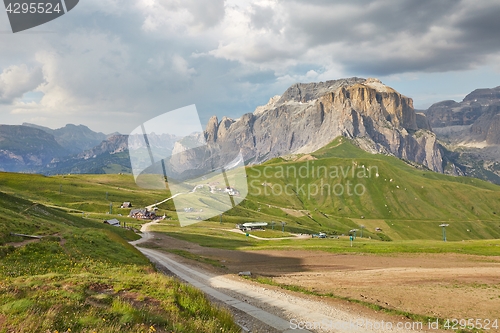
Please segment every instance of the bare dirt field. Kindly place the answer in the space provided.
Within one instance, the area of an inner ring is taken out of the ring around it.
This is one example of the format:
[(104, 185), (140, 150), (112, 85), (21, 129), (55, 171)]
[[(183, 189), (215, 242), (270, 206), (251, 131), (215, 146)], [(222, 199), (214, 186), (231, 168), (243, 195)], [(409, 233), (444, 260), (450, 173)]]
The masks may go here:
[[(196, 255), (218, 260), (225, 268), (203, 267), (222, 275), (236, 274), (241, 271), (250, 271), (254, 274), (272, 277), (276, 282), (305, 287), (320, 293), (330, 293), (416, 314), (438, 317), (445, 319), (500, 319), (500, 257), (489, 257), (454, 254), (406, 254), (384, 255), (338, 254), (315, 251), (234, 251), (202, 247), (196, 244), (171, 238), (161, 234), (155, 234), (155, 238), (147, 243), (161, 248), (186, 250)], [(342, 307), (347, 306), (345, 301), (331, 299), (330, 301)]]

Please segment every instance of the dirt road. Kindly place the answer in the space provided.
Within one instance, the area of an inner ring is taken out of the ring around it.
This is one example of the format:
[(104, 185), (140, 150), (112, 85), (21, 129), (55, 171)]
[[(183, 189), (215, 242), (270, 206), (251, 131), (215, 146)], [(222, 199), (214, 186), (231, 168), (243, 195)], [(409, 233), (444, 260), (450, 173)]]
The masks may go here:
[[(158, 232), (154, 240), (150, 241), (150, 245), (159, 248), (182, 250), (223, 264), (226, 268), (220, 269), (216, 273), (227, 275), (249, 270), (253, 273), (271, 278), (274, 282), (300, 286), (319, 293), (331, 293), (340, 296), (367, 302), (388, 308), (427, 316), (453, 319), (477, 318), (483, 320), (500, 320), (498, 309), (500, 309), (500, 256), (486, 256), (445, 253), (441, 254), (399, 254), (383, 255), (361, 254), (340, 254), (317, 251), (295, 250), (279, 250), (235, 251), (203, 247), (193, 243), (172, 238)], [(338, 307), (347, 307), (344, 302), (331, 299), (327, 301)], [(203, 269), (215, 270), (212, 266)], [(348, 307), (353, 307), (351, 302)]]
[[(138, 249), (158, 265), (198, 288), (214, 299), (227, 305), (236, 315), (236, 319), (246, 331), (267, 333), (282, 332), (327, 332), (350, 333), (354, 332), (369, 333), (395, 332), (393, 333), (430, 332), (423, 324), (422, 329), (405, 329), (405, 323), (412, 325), (402, 317), (399, 323), (396, 318), (381, 314), (367, 315), (356, 306), (338, 307), (324, 300), (295, 293), (286, 292), (272, 287), (264, 287), (233, 275), (224, 275), (204, 268), (178, 256), (160, 251), (146, 248), (138, 247)], [(163, 236), (145, 232), (144, 239), (150, 243), (162, 238)]]

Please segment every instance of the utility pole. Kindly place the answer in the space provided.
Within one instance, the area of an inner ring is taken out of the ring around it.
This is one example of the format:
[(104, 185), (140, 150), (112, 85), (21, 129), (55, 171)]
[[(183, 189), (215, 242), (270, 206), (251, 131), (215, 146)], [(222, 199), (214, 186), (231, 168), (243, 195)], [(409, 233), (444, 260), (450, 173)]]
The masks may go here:
[(445, 242), (447, 241), (446, 236), (446, 227), (450, 226), (448, 225), (450, 224), (444, 224), (444, 223), (438, 226), (442, 227), (442, 233), (443, 241)]
[(111, 201), (110, 204), (110, 209), (109, 214), (112, 214), (112, 209), (113, 205)]

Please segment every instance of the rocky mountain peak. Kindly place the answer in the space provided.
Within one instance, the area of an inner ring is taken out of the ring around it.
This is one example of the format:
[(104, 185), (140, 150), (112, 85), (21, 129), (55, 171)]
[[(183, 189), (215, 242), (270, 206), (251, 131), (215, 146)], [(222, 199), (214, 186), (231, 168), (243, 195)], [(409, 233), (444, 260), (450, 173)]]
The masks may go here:
[(401, 127), (415, 132), (418, 128), (412, 99), (402, 95), (393, 89), (383, 84), (380, 80), (371, 78), (362, 82), (357, 82), (349, 86), (338, 88), (335, 94), (343, 101), (349, 101), (345, 106), (351, 105), (354, 109), (359, 110), (364, 114), (370, 117), (378, 119), (385, 119), (390, 122), (396, 127)]
[(463, 101), (466, 102), (478, 102), (482, 104), (494, 102), (496, 102), (500, 100), (500, 86), (495, 88), (489, 89), (477, 89), (472, 92), (465, 97)]
[(219, 124), (216, 117), (211, 118), (204, 135), (212, 149), (219, 152), (242, 151), (246, 160), (252, 163), (259, 163), (274, 157), (296, 153), (310, 153), (324, 146), (340, 135), (357, 140), (361, 148), (373, 152), (389, 154), (425, 165), (433, 170), (442, 172), (442, 157), (436, 139), (424, 114), (416, 115), (412, 99), (402, 95), (393, 89), (385, 85), (378, 79), (349, 78), (316, 83), (296, 83), (286, 90), (283, 95), (274, 97), (265, 105), (256, 109), (254, 113), (247, 113), (237, 120), (223, 119)]
[(208, 143), (209, 142), (215, 142), (217, 139), (218, 130), (219, 124), (217, 116), (212, 116), (209, 120), (205, 132), (206, 133), (205, 137)]
[(276, 95), (269, 100), (267, 104), (263, 106), (259, 106), (255, 109), (254, 114), (257, 115), (263, 113), (268, 110), (274, 107), (280, 99), (281, 97), (280, 95)]
[(306, 83), (308, 84), (299, 83), (295, 84), (288, 88), (278, 101), (277, 104), (282, 104), (289, 101), (292, 101), (305, 103), (318, 98), (324, 95), (329, 92), (335, 92), (338, 88), (350, 86), (356, 83), (361, 83), (367, 81), (362, 78), (353, 77), (353, 78), (342, 79), (316, 83)]

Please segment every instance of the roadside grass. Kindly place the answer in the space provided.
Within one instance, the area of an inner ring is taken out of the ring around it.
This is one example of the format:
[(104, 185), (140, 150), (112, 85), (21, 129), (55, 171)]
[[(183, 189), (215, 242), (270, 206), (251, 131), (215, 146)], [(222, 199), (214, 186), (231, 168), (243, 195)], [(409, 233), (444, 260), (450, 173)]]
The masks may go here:
[(142, 268), (135, 266), (118, 267), (104, 266), (100, 274), (79, 271), (73, 268), (74, 273), (51, 273), (43, 275), (25, 276), (10, 278), (0, 283), (0, 331), (31, 332), (206, 332), (239, 332), (239, 327), (234, 324), (228, 311), (213, 307), (201, 291), (160, 274), (146, 271)]

